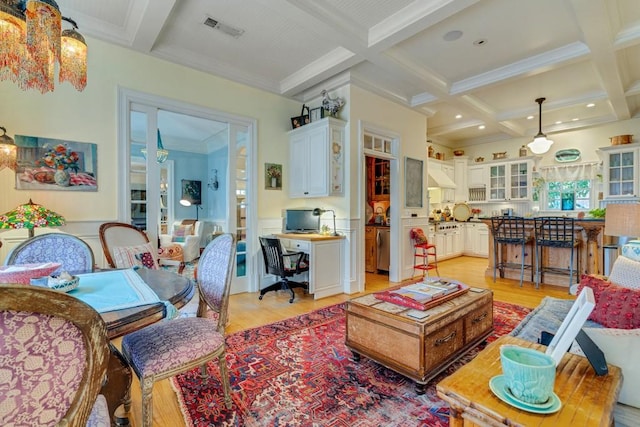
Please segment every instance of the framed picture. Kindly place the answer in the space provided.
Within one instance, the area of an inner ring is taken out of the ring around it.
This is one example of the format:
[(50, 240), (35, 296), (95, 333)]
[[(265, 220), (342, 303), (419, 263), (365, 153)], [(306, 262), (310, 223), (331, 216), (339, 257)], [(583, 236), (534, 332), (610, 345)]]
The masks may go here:
[(22, 135), (15, 135), (15, 141), (17, 148), (17, 165), (15, 177), (15, 190), (52, 190), (75, 191), (97, 191), (97, 144)]
[(405, 157), (405, 207), (410, 208), (423, 208), (423, 160), (415, 159), (409, 157)]
[(282, 164), (265, 163), (265, 190), (282, 190)]
[(316, 108), (314, 108), (310, 110), (310, 116), (311, 122), (314, 122), (324, 118), (324, 108), (320, 107)]
[(197, 180), (190, 180), (182, 179), (181, 182), (182, 193), (181, 200), (185, 200), (189, 201), (193, 205), (202, 205), (201, 194), (201, 181)]
[(561, 324), (557, 332), (547, 347), (546, 354), (554, 358), (557, 366), (560, 361), (571, 345), (595, 306), (595, 301), (592, 288), (585, 286), (578, 297), (573, 304), (569, 312)]

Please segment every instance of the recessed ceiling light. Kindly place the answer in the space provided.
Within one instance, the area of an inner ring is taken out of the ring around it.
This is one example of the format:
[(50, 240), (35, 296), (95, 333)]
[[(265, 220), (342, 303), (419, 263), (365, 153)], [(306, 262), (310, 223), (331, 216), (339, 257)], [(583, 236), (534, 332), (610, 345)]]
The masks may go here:
[(562, 124), (562, 121), (556, 121), (555, 124), (557, 125)]
[(587, 108), (591, 108), (595, 106), (595, 105), (594, 103), (590, 103), (586, 105)]
[(463, 32), (459, 30), (454, 30), (447, 32), (442, 38), (446, 41), (454, 41), (459, 39), (463, 34)]
[(476, 46), (482, 46), (488, 43), (488, 40), (486, 39), (479, 39), (475, 41), (472, 43)]
[(573, 118), (572, 121), (577, 121), (580, 119), (576, 117), (577, 118)]
[(462, 117), (462, 115), (460, 114), (458, 114), (454, 117), (457, 119), (463, 118)]
[(479, 131), (480, 130), (484, 130), (485, 129), (485, 125), (482, 125), (478, 126)]
[(531, 120), (535, 117), (533, 115), (529, 115), (528, 117), (527, 115), (527, 120)]

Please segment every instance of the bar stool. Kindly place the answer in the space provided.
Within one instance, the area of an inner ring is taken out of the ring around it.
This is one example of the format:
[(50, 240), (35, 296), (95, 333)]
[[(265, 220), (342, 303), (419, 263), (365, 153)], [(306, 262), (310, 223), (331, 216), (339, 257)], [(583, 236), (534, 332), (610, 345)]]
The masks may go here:
[[(531, 280), (533, 283), (533, 257), (530, 264), (525, 265), (525, 246), (533, 241), (533, 237), (527, 234), (524, 218), (513, 216), (499, 216), (491, 218), (491, 226), (493, 238), (494, 253), (493, 262), (493, 281), (496, 282), (496, 270), (500, 270), (500, 277), (504, 278), (504, 269), (509, 268), (520, 267), (520, 287), (522, 287), (525, 267), (531, 270)], [(505, 259), (505, 245), (519, 245), (521, 249), (520, 254), (520, 263), (509, 261)]]
[(414, 264), (412, 276), (415, 275), (415, 269), (422, 270), (423, 277), (428, 274), (429, 270), (435, 269), (439, 277), (439, 273), (437, 265), (437, 253), (436, 246), (429, 243), (424, 231), (420, 228), (411, 228), (410, 235), (413, 241), (414, 247)]
[[(540, 281), (542, 281), (544, 272), (552, 272), (558, 274), (569, 274), (569, 294), (574, 274), (575, 274), (577, 284), (580, 278), (580, 253), (577, 249), (581, 241), (575, 238), (575, 219), (566, 217), (539, 217), (534, 219), (536, 250), (536, 288), (538, 288)], [(561, 248), (570, 249), (570, 258), (568, 267), (554, 267), (544, 266), (543, 251), (545, 247), (550, 248)], [(574, 257), (576, 266), (574, 271)], [(577, 256), (573, 253), (577, 251)]]

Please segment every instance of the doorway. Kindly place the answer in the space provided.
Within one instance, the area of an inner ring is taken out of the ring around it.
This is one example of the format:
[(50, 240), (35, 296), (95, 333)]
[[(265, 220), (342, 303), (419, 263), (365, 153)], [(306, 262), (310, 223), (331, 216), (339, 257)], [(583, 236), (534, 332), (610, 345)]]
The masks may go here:
[[(133, 224), (134, 219), (142, 224), (151, 242), (156, 246), (160, 232), (171, 233), (173, 220), (194, 219), (201, 221), (201, 235), (200, 246), (204, 247), (218, 231), (234, 233), (237, 241), (237, 255), (232, 286), (233, 293), (254, 291), (258, 286), (255, 270), (255, 257), (248, 255), (255, 253), (256, 242), (249, 237), (256, 224), (255, 199), (256, 178), (253, 155), (256, 151), (255, 120), (227, 114), (137, 92), (121, 89), (119, 93), (119, 162), (131, 172), (119, 175), (120, 195), (118, 209), (118, 221)], [(198, 202), (185, 206), (178, 203), (184, 194), (184, 182), (189, 182), (189, 189), (198, 188)]]

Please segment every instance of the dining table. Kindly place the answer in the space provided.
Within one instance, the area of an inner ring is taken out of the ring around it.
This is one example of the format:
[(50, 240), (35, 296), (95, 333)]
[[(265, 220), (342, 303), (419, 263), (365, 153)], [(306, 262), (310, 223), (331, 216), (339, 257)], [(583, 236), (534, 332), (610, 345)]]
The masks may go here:
[[(95, 307), (100, 313), (107, 326), (108, 339), (112, 340), (167, 318), (167, 313), (180, 308), (187, 304), (194, 295), (195, 287), (193, 280), (167, 270), (140, 268), (126, 272), (138, 276), (157, 296), (157, 301), (140, 305), (101, 312), (100, 307)], [(131, 369), (119, 350), (112, 342), (110, 346), (111, 353), (107, 371), (107, 377), (101, 391), (106, 398), (113, 425), (129, 426), (128, 417), (131, 402), (129, 393), (132, 381), (132, 374)], [(80, 275), (80, 289), (84, 280), (106, 277), (106, 273), (113, 273), (119, 270), (101, 270), (85, 275)], [(76, 296), (93, 306), (91, 291), (82, 296)], [(77, 291), (71, 291), (72, 296)]]

